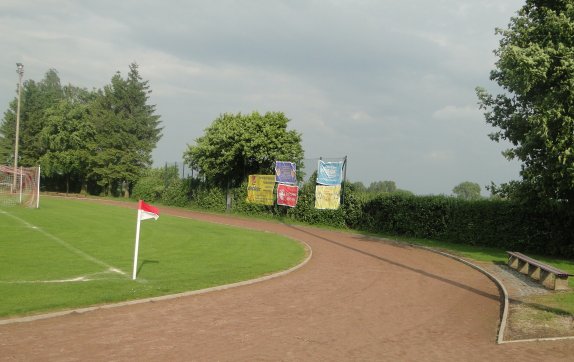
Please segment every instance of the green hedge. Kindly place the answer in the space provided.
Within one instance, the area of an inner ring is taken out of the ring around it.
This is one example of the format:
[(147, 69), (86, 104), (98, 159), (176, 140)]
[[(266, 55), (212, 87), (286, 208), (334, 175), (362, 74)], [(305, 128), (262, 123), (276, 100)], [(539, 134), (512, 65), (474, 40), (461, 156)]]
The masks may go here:
[(380, 233), (386, 233), (441, 240), (474, 245), (491, 246), (505, 249), (574, 258), (574, 214), (565, 204), (553, 203), (531, 205), (499, 200), (487, 200), (467, 201), (456, 198), (443, 196), (392, 196), (380, 196), (362, 203), (363, 217), (348, 223), (350, 227)]
[(200, 185), (194, 188), (192, 185), (191, 194), (191, 205), (194, 207), (209, 210), (211, 211), (224, 212), (226, 211), (226, 198), (224, 191), (218, 188), (214, 187), (209, 187)]
[[(344, 202), (339, 210), (315, 210), (315, 183), (312, 179), (300, 188), (298, 203), (296, 207), (254, 205), (246, 202), (247, 192), (246, 184), (231, 190), (232, 198), (232, 213), (284, 218), (315, 225), (322, 225), (381, 233), (434, 239), (472, 245), (491, 246), (503, 249), (574, 258), (574, 211), (565, 204), (551, 203), (530, 205), (501, 200), (487, 200), (467, 201), (449, 196), (415, 196), (404, 193), (382, 194), (375, 197), (367, 197), (363, 194), (355, 191), (352, 184), (344, 183)], [(145, 180), (138, 185), (138, 194), (146, 194), (169, 205), (186, 206), (220, 212), (226, 212), (226, 191), (194, 179), (177, 182), (161, 187)]]

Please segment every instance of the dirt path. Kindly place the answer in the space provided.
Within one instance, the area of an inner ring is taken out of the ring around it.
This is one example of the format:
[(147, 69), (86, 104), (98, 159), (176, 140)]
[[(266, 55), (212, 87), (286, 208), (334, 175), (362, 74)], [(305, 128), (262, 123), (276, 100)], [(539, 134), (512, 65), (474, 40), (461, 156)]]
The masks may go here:
[(0, 326), (0, 361), (146, 360), (249, 361), (267, 360), (306, 361), (446, 361), (568, 360), (574, 356), (574, 341), (495, 345), (500, 309), (499, 293), (495, 285), (481, 273), (456, 261), (427, 251), (331, 231), (162, 208), (162, 213), (280, 233), (308, 243), (313, 251), (313, 258), (302, 268), (285, 276), (248, 286), (177, 299), (95, 311), (30, 322)]

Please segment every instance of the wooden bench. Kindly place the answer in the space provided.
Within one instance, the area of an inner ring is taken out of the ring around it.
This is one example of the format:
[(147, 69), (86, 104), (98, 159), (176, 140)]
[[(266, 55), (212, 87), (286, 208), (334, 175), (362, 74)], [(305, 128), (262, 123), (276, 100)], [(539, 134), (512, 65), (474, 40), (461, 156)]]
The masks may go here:
[(573, 275), (564, 271), (538, 261), (518, 252), (513, 252), (507, 251), (508, 256), (509, 254), (508, 264), (511, 268), (515, 269), (521, 273), (530, 276), (531, 278), (540, 282), (547, 288), (555, 290), (564, 290), (568, 289), (568, 277)]

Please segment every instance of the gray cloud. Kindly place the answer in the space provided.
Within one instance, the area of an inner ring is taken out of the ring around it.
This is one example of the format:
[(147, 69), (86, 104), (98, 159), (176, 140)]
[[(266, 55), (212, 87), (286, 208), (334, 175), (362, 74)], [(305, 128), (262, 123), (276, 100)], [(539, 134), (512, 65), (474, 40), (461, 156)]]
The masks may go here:
[(0, 103), (6, 106), (14, 96), (16, 81), (15, 62), (24, 62), (27, 79), (39, 80), (49, 68), (57, 68), (63, 82), (91, 88), (106, 85), (116, 71), (126, 72), (129, 63), (137, 60), (143, 77), (151, 82), (152, 98), (164, 124), (164, 136), (154, 154), (155, 162), (179, 161), (187, 143), (192, 143), (218, 115), (225, 112), (282, 111), (292, 120), (291, 127), (302, 132), (306, 154), (308, 158), (349, 156), (349, 178), (359, 181), (395, 180), (399, 186), (420, 193), (449, 193), (457, 183), (468, 180), (485, 185), (491, 181), (504, 182), (517, 177), (519, 165), (505, 161), (499, 153), (505, 146), (491, 142), (487, 136), (490, 130), (476, 106), (475, 85), (494, 87), (487, 78), (495, 60), (492, 52), (497, 46), (494, 27), (504, 27), (523, 2), (518, 0), (446, 0), (430, 2), (421, 0), (385, 1), (272, 1), (266, 0), (226, 1), (26, 1), (5, 0), (0, 5), (0, 44), (2, 48), (0, 74)]

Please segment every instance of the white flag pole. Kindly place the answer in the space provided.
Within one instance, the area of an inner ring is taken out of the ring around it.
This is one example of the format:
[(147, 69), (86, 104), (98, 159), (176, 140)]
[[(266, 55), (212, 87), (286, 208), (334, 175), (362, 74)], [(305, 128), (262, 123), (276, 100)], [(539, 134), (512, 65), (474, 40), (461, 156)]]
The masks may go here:
[(140, 230), (141, 216), (141, 212), (143, 211), (138, 209), (137, 221), (136, 232), (135, 245), (134, 258), (133, 271), (132, 276), (132, 280), (136, 280), (137, 264), (138, 255), (139, 243)]

